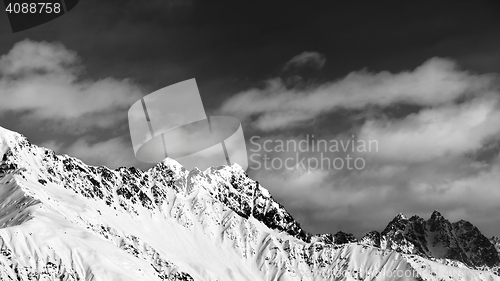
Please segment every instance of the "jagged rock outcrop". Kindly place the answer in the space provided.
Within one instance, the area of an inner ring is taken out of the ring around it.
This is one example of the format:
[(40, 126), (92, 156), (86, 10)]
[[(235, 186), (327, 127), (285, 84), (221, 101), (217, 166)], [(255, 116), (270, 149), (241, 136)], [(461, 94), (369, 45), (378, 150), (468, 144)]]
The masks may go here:
[(496, 249), (500, 256), (500, 237), (496, 236), (493, 236), (490, 240), (490, 242), (494, 245)]
[(384, 249), (391, 249), (402, 253), (418, 255), (425, 258), (455, 261), (471, 268), (483, 269), (487, 268), (496, 273), (500, 264), (500, 259), (495, 247), (490, 240), (485, 237), (478, 229), (469, 222), (462, 220), (452, 223), (442, 216), (438, 211), (434, 211), (429, 219), (425, 220), (418, 216), (406, 217), (402, 214), (397, 215), (387, 226), (381, 233), (375, 232), (371, 232), (364, 236), (361, 240), (363, 244), (375, 246)]

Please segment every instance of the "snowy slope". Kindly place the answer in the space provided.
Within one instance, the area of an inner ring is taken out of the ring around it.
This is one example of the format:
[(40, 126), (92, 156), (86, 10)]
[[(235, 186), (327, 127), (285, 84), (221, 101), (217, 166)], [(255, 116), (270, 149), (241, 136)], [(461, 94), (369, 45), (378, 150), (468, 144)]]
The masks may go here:
[[(197, 170), (187, 171), (174, 160), (165, 160), (146, 172), (131, 168), (110, 169), (85, 165), (80, 160), (64, 155), (56, 155), (50, 150), (32, 145), (22, 135), (0, 128), (0, 280), (205, 280), (209, 281), (260, 280), (500, 280), (490, 272), (471, 269), (462, 264), (445, 265), (441, 262), (416, 255), (361, 244), (345, 234), (309, 236), (283, 207), (273, 199), (267, 190), (248, 177), (238, 165), (215, 167), (202, 171)], [(331, 240), (346, 242), (339, 245)]]

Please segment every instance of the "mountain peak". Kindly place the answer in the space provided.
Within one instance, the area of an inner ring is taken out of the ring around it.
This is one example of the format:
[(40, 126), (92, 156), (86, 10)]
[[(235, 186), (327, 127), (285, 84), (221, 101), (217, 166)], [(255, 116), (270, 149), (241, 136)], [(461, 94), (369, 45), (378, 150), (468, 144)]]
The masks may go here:
[(402, 220), (406, 220), (407, 218), (403, 213), (399, 213), (395, 218), (395, 219)]
[(444, 218), (441, 213), (437, 210), (434, 210), (432, 214), (431, 215), (431, 219), (435, 219)]
[(0, 127), (0, 138), (6, 135), (17, 134), (19, 134), (15, 132), (7, 129), (1, 126)]
[(164, 168), (168, 169), (172, 171), (176, 174), (182, 174), (188, 172), (182, 165), (175, 160), (167, 157), (159, 163), (155, 165), (155, 167), (159, 167), (160, 165), (164, 170)]
[(439, 212), (440, 211), (434, 210), (430, 217), (427, 221), (427, 225), (430, 231), (449, 231), (449, 228), (451, 228), (451, 223)]
[(25, 141), (29, 143), (29, 142), (26, 138), (26, 137), (18, 133), (4, 128), (0, 126), (0, 156), (4, 156), (3, 155), (9, 148), (13, 147), (17, 143), (21, 141)]

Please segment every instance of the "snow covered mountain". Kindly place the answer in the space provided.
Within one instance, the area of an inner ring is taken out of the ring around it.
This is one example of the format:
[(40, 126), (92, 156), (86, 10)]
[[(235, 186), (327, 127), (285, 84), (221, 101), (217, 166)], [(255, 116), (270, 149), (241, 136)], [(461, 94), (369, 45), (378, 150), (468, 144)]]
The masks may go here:
[[(406, 221), (396, 221), (381, 234), (374, 233), (362, 242), (357, 242), (353, 236), (343, 232), (312, 236), (306, 233), (285, 209), (257, 182), (249, 178), (238, 165), (213, 167), (203, 171), (197, 170), (187, 171), (175, 161), (167, 159), (146, 171), (130, 168), (111, 169), (86, 165), (79, 160), (65, 155), (56, 155), (53, 151), (33, 145), (22, 135), (0, 128), (0, 280), (152, 280), (200, 280), (204, 281), (267, 280), (500, 280), (485, 261), (489, 247), (473, 243), (465, 253), (470, 264), (449, 259), (463, 256), (448, 254), (446, 247), (454, 248), (456, 242), (438, 238), (445, 229), (464, 240), (468, 237), (481, 242), (482, 238), (474, 231), (457, 231), (453, 226), (437, 227), (427, 224), (427, 241), (439, 241), (439, 244), (419, 243), (425, 254), (441, 254), (440, 258), (401, 249), (411, 248), (415, 240), (401, 239), (394, 242), (392, 237), (404, 237), (407, 232), (401, 230)], [(380, 245), (367, 246), (364, 242), (378, 241), (376, 237), (380, 237)], [(470, 229), (466, 224), (456, 229)], [(400, 248), (388, 246), (402, 244)], [(479, 269), (483, 261), (486, 266)]]
[(458, 262), (469, 267), (481, 269), (490, 270), (497, 272), (500, 267), (500, 257), (493, 243), (480, 232), (477, 227), (473, 226), (470, 222), (461, 220), (452, 224), (437, 211), (434, 211), (429, 219), (425, 220), (419, 216), (415, 216), (408, 218), (401, 213), (393, 219), (381, 233), (373, 231), (364, 236), (361, 241), (368, 245), (372, 245), (384, 249), (390, 249), (407, 254), (413, 254), (432, 259), (440, 259), (454, 263)]

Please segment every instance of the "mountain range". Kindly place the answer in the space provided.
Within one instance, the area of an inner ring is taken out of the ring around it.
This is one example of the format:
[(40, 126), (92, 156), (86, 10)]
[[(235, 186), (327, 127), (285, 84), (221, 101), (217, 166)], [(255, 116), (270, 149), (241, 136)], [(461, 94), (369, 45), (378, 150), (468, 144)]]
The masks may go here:
[(310, 235), (259, 182), (251, 179), (238, 165), (212, 167), (204, 171), (196, 169), (188, 171), (175, 161), (167, 158), (150, 169), (143, 171), (133, 167), (112, 169), (87, 165), (77, 158), (56, 154), (51, 150), (33, 145), (21, 134), (0, 128), (0, 280), (201, 280), (206, 281), (267, 280), (500, 280), (499, 237), (488, 239), (472, 224), (463, 220), (451, 223), (436, 210), (428, 220), (415, 216), (408, 218), (401, 214), (397, 215), (382, 232), (373, 231), (358, 240), (351, 234), (340, 231), (335, 234)]

